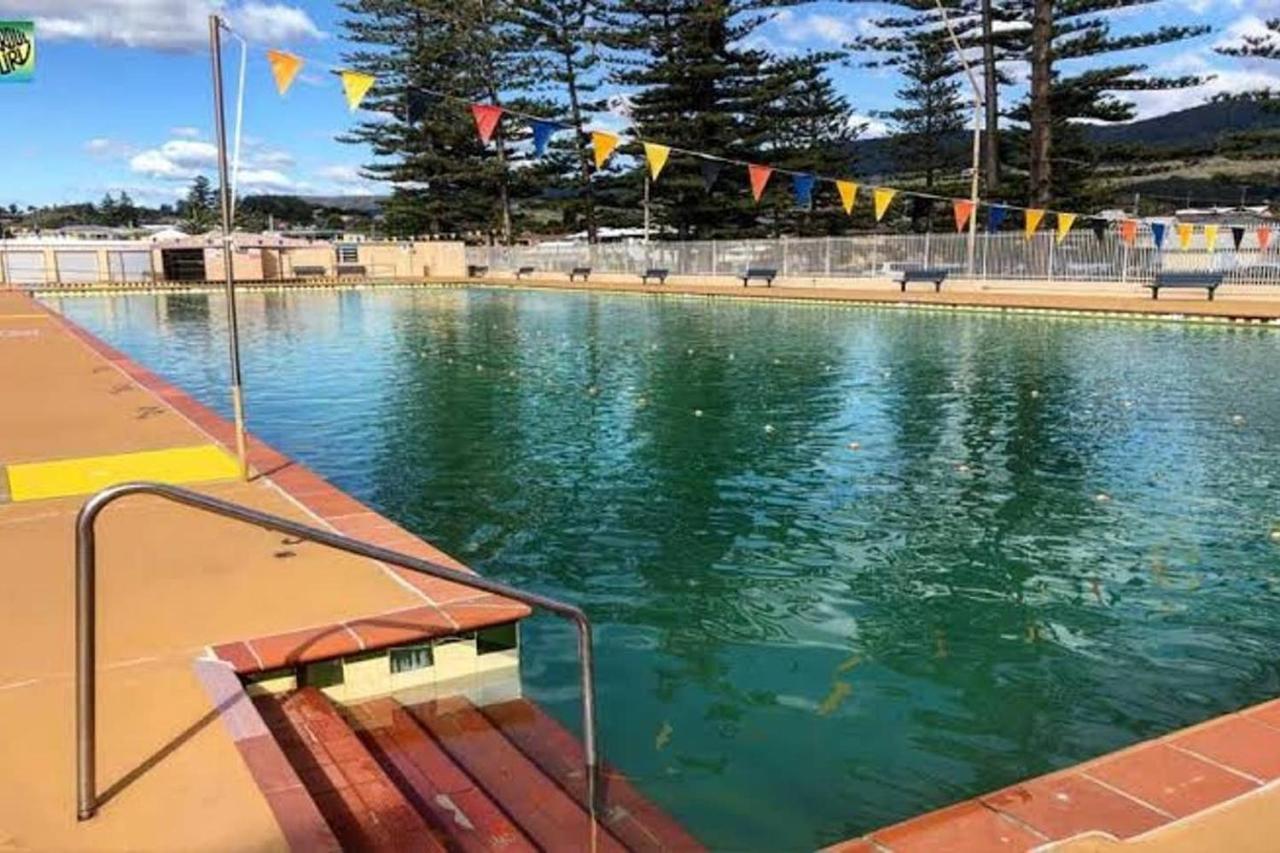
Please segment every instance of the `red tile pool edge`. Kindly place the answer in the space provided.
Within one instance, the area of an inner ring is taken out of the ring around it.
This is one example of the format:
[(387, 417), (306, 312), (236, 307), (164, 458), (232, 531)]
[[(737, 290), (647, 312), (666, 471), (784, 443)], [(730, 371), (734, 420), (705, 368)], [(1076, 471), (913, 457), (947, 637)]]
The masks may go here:
[(1102, 833), (1120, 839), (1132, 838), (1251, 793), (1280, 778), (1280, 699), (1276, 699), (1144, 742), (1098, 758), (895, 824), (826, 848), (834, 853), (873, 850), (901, 852), (920, 850), (1027, 850), (1091, 833)]

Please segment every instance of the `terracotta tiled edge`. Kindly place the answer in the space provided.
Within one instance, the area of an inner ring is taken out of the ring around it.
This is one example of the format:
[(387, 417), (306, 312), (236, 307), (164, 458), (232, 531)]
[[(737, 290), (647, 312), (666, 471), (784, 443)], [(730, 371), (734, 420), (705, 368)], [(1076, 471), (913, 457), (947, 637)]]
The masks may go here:
[(1280, 698), (1147, 741), (1069, 768), (935, 811), (826, 848), (841, 853), (866, 850), (903, 852), (921, 850), (1028, 850), (1087, 835), (1128, 840), (1177, 821), (1188, 819), (1280, 780)]
[(299, 777), (245, 692), (239, 679), (229, 666), (220, 661), (198, 660), (194, 664), (196, 676), (203, 686), (247, 767), (267, 802), (291, 850), (337, 851), (342, 849)]
[[(422, 596), (423, 604), (327, 625), (312, 626), (280, 634), (214, 645), (212, 652), (241, 675), (475, 629), (522, 619), (532, 612), (526, 605), (455, 583), (393, 566), (385, 567)], [(299, 463), (250, 434), (246, 437), (248, 458), (252, 469), (334, 530), (346, 535), (455, 570), (471, 572), (466, 566), (361, 503)], [(160, 399), (232, 453), (235, 443), (234, 425), (184, 392), (62, 315), (39, 302), (31, 300), (66, 331)]]

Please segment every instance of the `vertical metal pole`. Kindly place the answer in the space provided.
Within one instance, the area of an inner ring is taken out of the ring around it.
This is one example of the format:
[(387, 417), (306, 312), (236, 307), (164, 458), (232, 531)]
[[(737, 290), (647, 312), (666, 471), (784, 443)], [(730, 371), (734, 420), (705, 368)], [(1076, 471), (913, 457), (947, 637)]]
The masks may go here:
[(644, 209), (644, 241), (646, 245), (649, 243), (650, 237), (651, 218), (650, 205), (650, 194), (651, 180), (649, 175), (646, 170), (644, 181), (644, 199), (643, 203)]
[(77, 808), (77, 819), (83, 821), (92, 818), (96, 811), (96, 692), (95, 559), (94, 528), (89, 513), (96, 514), (87, 504), (80, 512), (77, 522), (76, 545), (76, 585), (75, 589), (76, 617), (76, 687), (75, 691), (76, 713)]
[(981, 152), (981, 139), (984, 105), (984, 95), (951, 22), (942, 0), (935, 0), (939, 12), (959, 60), (963, 66), (973, 89), (974, 113), (973, 153), (971, 187), (971, 201), (974, 207), (969, 224), (969, 236), (967, 250), (967, 267), (970, 277), (975, 274), (976, 243), (980, 180)]
[(220, 186), (223, 255), (229, 346), (231, 389), (235, 423), (237, 455), (242, 478), (248, 479), (243, 397), (238, 335), (238, 322), (234, 283), (231, 203), (228, 171), (221, 57), (221, 21), (217, 15), (210, 15), (209, 22), (215, 116), (215, 131), (217, 139)]

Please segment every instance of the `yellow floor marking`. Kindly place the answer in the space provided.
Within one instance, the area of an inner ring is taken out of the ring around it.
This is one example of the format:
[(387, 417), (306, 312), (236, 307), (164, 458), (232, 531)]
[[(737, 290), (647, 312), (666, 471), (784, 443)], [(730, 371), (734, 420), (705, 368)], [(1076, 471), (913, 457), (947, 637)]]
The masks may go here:
[(88, 494), (114, 484), (138, 480), (148, 480), (174, 484), (235, 478), (240, 474), (236, 460), (220, 448), (213, 445), (200, 446), (10, 465), (8, 471), (10, 499), (15, 502)]
[(15, 319), (49, 319), (51, 315), (41, 314), (0, 314), (0, 320)]

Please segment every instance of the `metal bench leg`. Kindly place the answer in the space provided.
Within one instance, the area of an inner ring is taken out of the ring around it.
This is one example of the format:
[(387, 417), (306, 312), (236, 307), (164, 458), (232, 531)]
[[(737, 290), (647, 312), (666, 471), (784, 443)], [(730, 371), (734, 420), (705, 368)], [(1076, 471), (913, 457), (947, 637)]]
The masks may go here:
[(1153, 297), (1153, 301), (1158, 300), (1159, 288), (1154, 286), (1152, 289)]
[(1216, 288), (1208, 288), (1208, 301), (1214, 301), (1215, 292)]
[(939, 282), (935, 283), (935, 293), (940, 293), (941, 283), (942, 282)]

